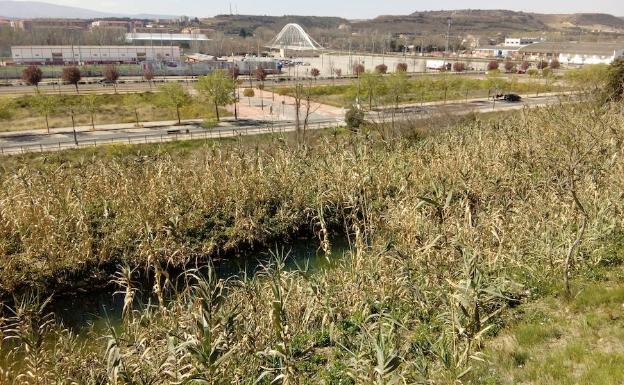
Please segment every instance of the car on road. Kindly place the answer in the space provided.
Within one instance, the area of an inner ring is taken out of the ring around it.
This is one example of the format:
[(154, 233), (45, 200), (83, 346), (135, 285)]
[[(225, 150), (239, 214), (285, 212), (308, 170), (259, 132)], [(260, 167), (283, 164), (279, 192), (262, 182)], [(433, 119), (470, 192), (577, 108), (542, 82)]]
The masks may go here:
[(103, 86), (111, 86), (113, 85), (113, 81), (108, 79), (101, 79), (97, 82)]
[(502, 100), (506, 102), (520, 102), (522, 98), (518, 95), (516, 94), (511, 93), (507, 94), (498, 94), (494, 97), (498, 100)]

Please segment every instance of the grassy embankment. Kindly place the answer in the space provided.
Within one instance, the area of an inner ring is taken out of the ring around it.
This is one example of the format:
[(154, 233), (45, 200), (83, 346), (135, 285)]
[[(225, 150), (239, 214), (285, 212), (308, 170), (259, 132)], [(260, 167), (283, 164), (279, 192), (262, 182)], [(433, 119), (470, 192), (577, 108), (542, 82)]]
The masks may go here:
[[(156, 305), (144, 310), (126, 309), (124, 324), (104, 339), (80, 340), (25, 304), (14, 318), (6, 311), (3, 332), (14, 339), (11, 354), (21, 357), (21, 365), (3, 374), (8, 381), (21, 373), (43, 382), (52, 378), (99, 383), (170, 383), (193, 379), (211, 384), (232, 383), (344, 384), (437, 383), (511, 383), (553, 378), (555, 383), (568, 383), (591, 376), (608, 384), (620, 367), (618, 323), (621, 295), (623, 166), (621, 160), (624, 120), (620, 106), (598, 107), (590, 103), (517, 112), (511, 119), (488, 121), (477, 119), (434, 133), (403, 127), (405, 136), (380, 141), (375, 133), (330, 135), (309, 146), (292, 146), (278, 139), (251, 150), (235, 143), (196, 148), (172, 156), (160, 152), (100, 159), (88, 156), (62, 160), (62, 154), (26, 157), (8, 164), (0, 172), (0, 282), (8, 293), (25, 284), (94, 281), (112, 264), (129, 265), (115, 277), (129, 305), (139, 273), (130, 269), (143, 266), (153, 277)], [(243, 277), (228, 281), (184, 275), (187, 284), (172, 290), (169, 267), (292, 234), (302, 229), (319, 237), (324, 248), (330, 231), (348, 233), (352, 248), (333, 270), (311, 274), (281, 270), (279, 259), (258, 277)], [(593, 356), (580, 351), (573, 336), (600, 350), (602, 332), (617, 341)], [(564, 270), (571, 279), (570, 297), (564, 294)], [(573, 316), (583, 315), (588, 327)]]
[[(84, 105), (85, 98), (95, 97), (95, 110), (93, 118), (95, 125), (121, 123), (131, 123), (136, 121), (135, 107), (127, 102), (127, 95), (111, 94), (109, 95), (62, 95), (64, 96), (50, 95), (46, 97), (55, 99), (55, 108), (48, 118), (50, 127), (71, 127), (72, 123), (69, 109), (73, 108), (75, 112), (76, 125), (91, 126), (91, 115)], [(16, 131), (30, 129), (46, 129), (45, 116), (36, 108), (36, 97), (28, 95), (17, 97), (0, 97), (0, 103), (10, 110), (10, 119), (0, 120), (0, 131)], [(158, 104), (158, 93), (146, 93), (136, 94), (140, 99), (136, 107), (140, 122), (149, 121), (176, 120), (176, 112), (169, 108), (164, 108)], [(181, 108), (181, 119), (214, 118), (214, 107), (194, 98), (191, 104)], [(224, 117), (228, 112), (223, 111)]]
[[(440, 101), (447, 100), (458, 100), (474, 98), (485, 98), (496, 93), (505, 93), (510, 92), (524, 94), (534, 94), (561, 90), (562, 86), (551, 82), (547, 84), (537, 79), (531, 79), (527, 81), (518, 81), (518, 79), (503, 77), (493, 77), (489, 79), (477, 79), (460, 76), (443, 76), (439, 75), (434, 77), (424, 77), (407, 81), (408, 85), (406, 92), (402, 93), (399, 99), (400, 104)], [(354, 80), (352, 84), (346, 85), (315, 85), (313, 80), (305, 93), (309, 92), (313, 101), (340, 107), (349, 107), (355, 99), (358, 92), (358, 81)], [(373, 106), (395, 104), (384, 88), (384, 84), (382, 81), (374, 92)], [(296, 93), (294, 87), (275, 87), (275, 93), (292, 96)], [(366, 87), (360, 86), (360, 99), (363, 106), (368, 108), (368, 99)]]

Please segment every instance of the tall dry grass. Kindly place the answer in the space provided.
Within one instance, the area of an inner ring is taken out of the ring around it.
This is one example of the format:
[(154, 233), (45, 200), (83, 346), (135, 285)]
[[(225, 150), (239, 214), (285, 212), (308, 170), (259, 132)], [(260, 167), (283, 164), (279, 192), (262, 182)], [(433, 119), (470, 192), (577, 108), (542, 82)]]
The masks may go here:
[[(487, 338), (502, 326), (504, 310), (551, 290), (562, 290), (564, 271), (574, 287), (574, 276), (612, 262), (602, 251), (621, 237), (622, 187), (624, 172), (620, 158), (624, 119), (619, 106), (597, 107), (588, 103), (525, 111), (499, 121), (476, 120), (418, 140), (399, 138), (380, 141), (373, 135), (336, 137), (311, 147), (276, 146), (255, 152), (226, 148), (201, 151), (189, 158), (131, 158), (109, 162), (95, 161), (36, 169), (24, 168), (3, 172), (1, 210), (4, 290), (12, 290), (25, 280), (32, 283), (84, 274), (86, 268), (121, 262), (133, 267), (147, 265), (158, 277), (155, 292), (171, 298), (144, 309), (128, 309), (121, 329), (112, 328), (105, 340), (74, 341), (70, 332), (59, 327), (45, 332), (54, 335), (47, 350), (34, 352), (20, 343), (10, 351), (13, 356), (32, 354), (38, 371), (7, 367), (3, 373), (7, 381), (18, 381), (28, 375), (59, 379), (57, 383), (165, 384), (170, 383), (248, 384), (337, 384), (454, 383), (471, 379), (474, 362), (485, 359), (480, 350)], [(167, 264), (181, 264), (202, 256), (282, 236), (304, 227), (319, 234), (339, 228), (348, 235), (352, 249), (332, 270), (315, 273), (284, 270), (283, 255), (279, 252), (258, 276), (222, 280), (210, 272), (189, 270), (179, 278), (184, 285), (167, 285)], [(40, 324), (18, 312), (5, 311), (3, 333), (12, 339), (30, 335)], [(132, 297), (135, 277), (130, 267), (116, 277), (124, 295)], [(576, 201), (581, 203), (588, 219), (579, 245), (570, 256), (570, 246), (578, 237), (582, 216)], [(62, 351), (63, 360), (48, 359)]]

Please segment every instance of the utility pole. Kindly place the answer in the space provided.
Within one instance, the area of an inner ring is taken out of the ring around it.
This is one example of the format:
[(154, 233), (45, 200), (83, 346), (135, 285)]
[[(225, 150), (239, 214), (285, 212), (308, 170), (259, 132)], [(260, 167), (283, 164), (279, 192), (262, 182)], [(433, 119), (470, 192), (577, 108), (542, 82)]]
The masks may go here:
[(447, 28), (446, 41), (446, 45), (444, 57), (444, 69), (446, 72), (447, 60), (449, 54), (450, 36), (452, 22), (452, 18), (449, 16), (447, 19)]

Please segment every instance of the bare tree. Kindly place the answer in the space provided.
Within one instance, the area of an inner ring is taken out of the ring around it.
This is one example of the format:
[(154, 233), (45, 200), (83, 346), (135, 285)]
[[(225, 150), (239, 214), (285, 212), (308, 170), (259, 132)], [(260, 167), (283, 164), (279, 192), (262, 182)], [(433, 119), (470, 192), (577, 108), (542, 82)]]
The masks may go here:
[(498, 70), (499, 68), (499, 62), (495, 60), (491, 60), (493, 61), (488, 62), (487, 66), (487, 70), (490, 71)]
[(38, 66), (32, 65), (25, 68), (22, 72), (22, 77), (21, 75), (22, 80), (26, 82), (29, 85), (34, 86), (37, 88), (43, 77), (42, 71)]
[(148, 67), (144, 69), (142, 74), (144, 79), (149, 82), (150, 89), (152, 88), (154, 77), (155, 79), (155, 75), (151, 67)]
[(396, 66), (396, 72), (407, 72), (408, 68), (408, 67), (407, 63), (398, 63)]
[(463, 72), (466, 70), (466, 66), (465, 63), (461, 62), (455, 62), (453, 65), (453, 71), (458, 72)]
[(311, 76), (315, 79), (315, 82), (317, 78), (320, 74), (320, 70), (316, 68), (312, 68), (310, 72)]
[(353, 73), (358, 77), (363, 73), (365, 72), (365, 68), (363, 64), (358, 64), (360, 63), (353, 65)]
[(73, 84), (76, 88), (76, 92), (79, 93), (78, 85), (82, 77), (81, 72), (79, 68), (75, 66), (70, 66), (72, 67), (67, 67), (63, 68), (62, 77), (63, 81), (64, 81), (69, 84)]
[(386, 74), (388, 69), (387, 65), (383, 64), (380, 64), (375, 67), (375, 72), (379, 73), (380, 74)]
[(504, 64), (504, 68), (507, 73), (515, 72), (516, 64), (513, 62), (509, 60), (506, 60)]
[(117, 82), (120, 76), (119, 72), (116, 67), (117, 66), (111, 65), (105, 67), (103, 71), (103, 75), (106, 81), (110, 82), (114, 85), (115, 93), (117, 93)]

